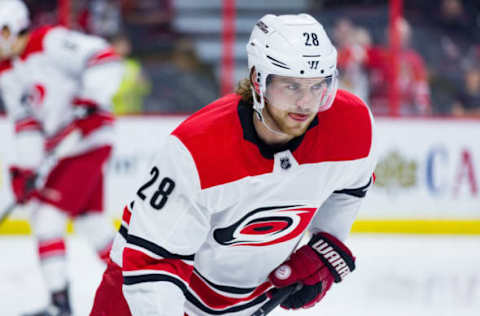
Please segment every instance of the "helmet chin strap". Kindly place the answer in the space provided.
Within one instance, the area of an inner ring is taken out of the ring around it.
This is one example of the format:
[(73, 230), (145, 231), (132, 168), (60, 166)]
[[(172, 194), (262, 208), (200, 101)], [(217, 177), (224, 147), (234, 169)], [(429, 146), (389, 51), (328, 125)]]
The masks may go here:
[(265, 104), (263, 94), (260, 90), (260, 101), (261, 109), (259, 109), (256, 105), (255, 107), (255, 103), (257, 103), (255, 91), (253, 87), (251, 87), (252, 93), (252, 95), (254, 99), (254, 105), (253, 107), (257, 117), (268, 130), (273, 133), (280, 136), (290, 136), (290, 135), (280, 131), (277, 131), (270, 127), (266, 122), (263, 115), (263, 111), (265, 108)]

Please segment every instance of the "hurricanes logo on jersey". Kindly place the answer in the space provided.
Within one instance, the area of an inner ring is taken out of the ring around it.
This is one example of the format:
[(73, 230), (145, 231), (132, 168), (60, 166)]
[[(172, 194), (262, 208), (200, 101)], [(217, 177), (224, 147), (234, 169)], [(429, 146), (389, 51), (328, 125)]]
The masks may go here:
[(36, 108), (40, 108), (43, 104), (45, 98), (46, 92), (46, 91), (45, 87), (41, 84), (33, 84), (29, 89), (22, 94), (21, 99), (21, 104), (28, 107), (30, 106)]
[(224, 228), (215, 229), (213, 234), (214, 238), (219, 244), (227, 246), (265, 246), (279, 243), (293, 239), (303, 233), (310, 222), (317, 208), (304, 205), (289, 205), (285, 206), (275, 206), (258, 208), (250, 212), (233, 224)]

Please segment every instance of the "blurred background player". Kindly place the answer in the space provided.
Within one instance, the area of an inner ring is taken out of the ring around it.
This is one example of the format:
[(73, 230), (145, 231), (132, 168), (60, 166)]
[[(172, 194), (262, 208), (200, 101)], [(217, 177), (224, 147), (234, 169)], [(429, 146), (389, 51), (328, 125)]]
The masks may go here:
[[(392, 55), (390, 48), (384, 44), (373, 45), (367, 30), (354, 24), (349, 18), (338, 19), (334, 29), (334, 36), (339, 52), (339, 67), (342, 71), (341, 86), (357, 95), (364, 100), (370, 100), (372, 110), (375, 114), (386, 115), (389, 111), (389, 101), (390, 85), (393, 80), (394, 73), (391, 65)], [(400, 111), (401, 115), (412, 115), (423, 116), (431, 114), (430, 90), (428, 84), (428, 76), (424, 61), (420, 54), (410, 46), (411, 34), (411, 29), (409, 24), (404, 18), (397, 22), (401, 41), (401, 47), (398, 53), (400, 63), (399, 82), (399, 91)]]
[[(49, 306), (44, 310), (33, 315), (71, 315), (65, 252), (65, 225), (68, 218), (73, 218), (77, 232), (84, 234), (102, 260), (107, 258), (114, 232), (111, 223), (103, 214), (103, 169), (111, 154), (113, 139), (112, 129), (114, 120), (110, 110), (111, 99), (117, 88), (123, 72), (119, 57), (103, 39), (71, 31), (61, 27), (43, 27), (36, 29), (29, 29), (29, 12), (24, 3), (18, 0), (5, 0), (0, 2), (0, 25), (1, 29), (0, 46), (0, 87), (10, 120), (14, 123), (17, 159), (11, 169), (11, 184), (17, 203), (31, 206), (31, 223), (37, 242), (41, 267), (46, 284), (51, 294)], [(38, 169), (44, 165), (46, 158), (61, 152), (63, 156), (57, 157), (56, 163), (50, 170), (43, 188), (31, 189)]]
[[(149, 172), (148, 180), (137, 190), (135, 199), (125, 207), (121, 226), (110, 255), (111, 259), (96, 294), (91, 316), (112, 315), (160, 316), (207, 315), (250, 315), (278, 289), (298, 282), (304, 286), (285, 300), (281, 306), (287, 309), (309, 308), (321, 301), (334, 282), (341, 282), (355, 267), (355, 257), (344, 242), (370, 185), (375, 162), (373, 117), (365, 103), (351, 93), (337, 89), (337, 52), (320, 23), (308, 14), (274, 16), (269, 13), (256, 23), (247, 45), (249, 77), (242, 81), (236, 93), (220, 98), (188, 118), (168, 136)], [(311, 233), (311, 241), (297, 249), (298, 244), (307, 232)]]
[[(428, 76), (424, 61), (421, 55), (411, 47), (411, 28), (409, 23), (404, 19), (397, 20), (400, 39), (400, 48), (398, 53), (399, 63), (398, 85), (399, 91), (400, 112), (403, 115), (428, 115), (432, 113), (430, 95), (430, 90), (428, 84)], [(391, 49), (384, 45), (373, 45), (367, 49), (364, 64), (369, 71), (370, 91), (370, 100), (372, 104), (372, 110), (376, 114), (387, 114), (389, 110), (389, 105), (388, 96), (390, 89), (389, 85), (393, 80), (393, 69), (391, 65), (392, 55)]]

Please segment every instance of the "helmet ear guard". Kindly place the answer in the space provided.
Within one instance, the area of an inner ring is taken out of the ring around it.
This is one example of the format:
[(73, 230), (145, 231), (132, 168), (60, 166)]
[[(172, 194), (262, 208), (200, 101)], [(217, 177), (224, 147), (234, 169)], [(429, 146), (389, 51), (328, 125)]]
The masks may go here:
[(274, 16), (269, 14), (261, 18), (256, 24), (252, 32), (247, 47), (248, 65), (250, 72), (255, 68), (257, 82), (252, 82), (252, 93), (256, 92), (260, 100), (255, 97), (253, 107), (260, 117), (264, 106), (264, 97), (268, 84), (267, 79), (272, 75), (300, 78), (315, 78), (332, 76), (332, 88), (329, 89), (328, 103), (321, 104), (318, 111), (325, 111), (332, 105), (337, 89), (337, 53), (321, 24), (311, 16), (307, 14)]
[(257, 79), (253, 81), (252, 86), (253, 84), (254, 89), (257, 94), (260, 94), (260, 84), (259, 86), (260, 79), (258, 78), (258, 74), (256, 74), (256, 77)]

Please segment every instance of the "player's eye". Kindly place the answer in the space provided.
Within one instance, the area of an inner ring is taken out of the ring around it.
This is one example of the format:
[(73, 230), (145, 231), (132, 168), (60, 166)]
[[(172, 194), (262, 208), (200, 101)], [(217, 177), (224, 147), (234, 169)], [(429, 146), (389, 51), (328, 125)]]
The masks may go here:
[(298, 90), (299, 86), (298, 84), (289, 84), (285, 87), (289, 90), (295, 91)]

